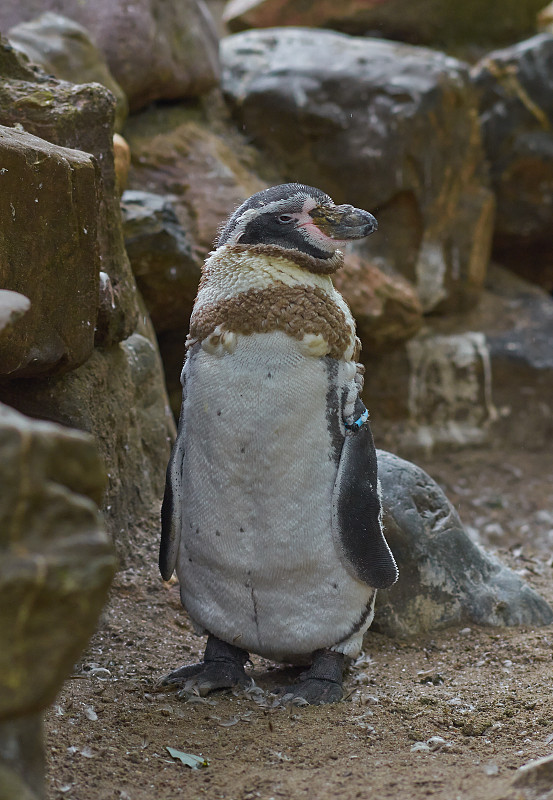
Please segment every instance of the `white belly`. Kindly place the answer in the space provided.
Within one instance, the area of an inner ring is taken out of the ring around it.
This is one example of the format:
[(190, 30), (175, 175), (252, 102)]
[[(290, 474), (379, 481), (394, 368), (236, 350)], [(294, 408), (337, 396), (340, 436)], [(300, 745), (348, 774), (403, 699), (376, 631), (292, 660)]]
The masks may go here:
[[(340, 562), (331, 534), (332, 495), (337, 469), (327, 398), (334, 385), (340, 394), (343, 386), (351, 384), (351, 364), (302, 356), (296, 341), (282, 332), (239, 337), (233, 354), (212, 355), (199, 349), (185, 366), (187, 396), (181, 413), (185, 448), (182, 478), (182, 533), (177, 567), (183, 603), (195, 622), (211, 633), (238, 646), (276, 660), (295, 660), (317, 649), (339, 644), (361, 626), (374, 590), (350, 576)], [(334, 375), (329, 375), (329, 362), (334, 366)], [(334, 444), (336, 448), (336, 425), (334, 421)]]

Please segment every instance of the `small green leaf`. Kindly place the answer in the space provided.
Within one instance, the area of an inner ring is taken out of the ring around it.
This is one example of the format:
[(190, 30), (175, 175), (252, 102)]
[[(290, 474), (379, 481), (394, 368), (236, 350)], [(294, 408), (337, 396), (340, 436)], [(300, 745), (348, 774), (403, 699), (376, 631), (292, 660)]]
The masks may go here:
[(167, 752), (169, 752), (170, 756), (180, 761), (185, 765), (193, 769), (197, 769), (201, 767), (207, 767), (209, 763), (204, 757), (182, 752), (166, 745)]

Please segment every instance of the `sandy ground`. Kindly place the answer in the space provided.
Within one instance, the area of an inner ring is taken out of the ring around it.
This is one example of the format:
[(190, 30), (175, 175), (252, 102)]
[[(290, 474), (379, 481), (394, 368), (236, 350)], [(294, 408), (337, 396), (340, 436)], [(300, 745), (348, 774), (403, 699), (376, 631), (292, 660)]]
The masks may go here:
[[(364, 656), (351, 667), (346, 678), (347, 700), (335, 706), (275, 708), (268, 691), (244, 695), (224, 694), (183, 702), (170, 693), (154, 692), (155, 679), (184, 663), (200, 659), (205, 641), (193, 634), (179, 600), (177, 586), (164, 584), (157, 574), (157, 531), (137, 533), (136, 563), (119, 574), (99, 629), (47, 717), (48, 798), (76, 800), (164, 800), (206, 798), (215, 800), (369, 798), (468, 800), (553, 798), (553, 779), (550, 791), (513, 789), (510, 784), (518, 768), (535, 758), (553, 754), (553, 629), (454, 629), (403, 643), (369, 632)], [(471, 532), (553, 603), (553, 467), (550, 455), (477, 450), (417, 461), (444, 486)], [(251, 672), (258, 687), (265, 690), (293, 679), (298, 674), (254, 657)], [(194, 770), (170, 756), (167, 747), (203, 757), (208, 765)]]

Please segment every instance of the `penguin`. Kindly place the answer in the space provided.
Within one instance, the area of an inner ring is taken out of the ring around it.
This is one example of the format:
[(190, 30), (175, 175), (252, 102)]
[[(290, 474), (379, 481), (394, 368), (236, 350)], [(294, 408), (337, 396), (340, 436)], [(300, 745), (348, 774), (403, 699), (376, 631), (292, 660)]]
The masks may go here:
[(161, 684), (204, 695), (213, 690), (249, 685), (250, 681), (244, 668), (251, 652), (278, 662), (310, 665), (295, 685), (284, 690), (289, 701), (313, 704), (331, 703), (342, 699), (344, 658), (357, 656), (373, 618), (376, 590), (391, 587), (398, 577), (396, 563), (384, 537), (376, 458), (368, 412), (360, 398), (363, 368), (358, 362), (360, 346), (350, 309), (330, 279), (343, 262), (342, 245), (375, 232), (378, 223), (368, 211), (337, 204), (323, 191), (294, 182), (269, 188), (251, 196), (229, 217), (204, 265), (191, 319), (182, 376), (182, 405), (176, 441), (169, 461), (161, 517), (160, 572), (167, 581), (176, 569), (182, 603), (198, 632), (208, 635), (203, 662), (179, 668), (161, 680)]

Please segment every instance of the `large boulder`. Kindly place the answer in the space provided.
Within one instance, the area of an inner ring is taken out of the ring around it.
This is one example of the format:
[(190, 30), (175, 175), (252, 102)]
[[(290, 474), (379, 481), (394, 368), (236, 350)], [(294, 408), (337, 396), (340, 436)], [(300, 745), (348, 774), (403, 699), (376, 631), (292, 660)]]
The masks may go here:
[(300, 3), (295, 0), (229, 0), (224, 10), (223, 18), (230, 30), (237, 31), (252, 27), (269, 27), (286, 25), (329, 28), (360, 35), (376, 35), (407, 42), (445, 47), (459, 46), (467, 43), (471, 45), (508, 44), (531, 34), (535, 29), (535, 15), (541, 9), (543, 0), (487, 0), (484, 5), (478, 0), (461, 3), (452, 3), (448, 0), (346, 0), (336, 4), (335, 0), (304, 0)]
[(25, 295), (31, 302), (31, 309), (0, 343), (0, 374), (1, 378), (44, 374), (72, 369), (83, 363), (92, 354), (98, 309), (100, 260), (96, 229), (99, 212), (99, 172), (95, 160), (88, 154), (55, 145), (21, 131), (0, 126), (0, 218), (4, 221), (0, 230), (0, 284), (6, 289)]
[(170, 197), (137, 190), (127, 190), (122, 196), (122, 209), (126, 248), (137, 283), (157, 332), (181, 328), (185, 322), (195, 297), (201, 273), (197, 255), (193, 252), (188, 235), (179, 221)]
[(399, 274), (386, 274), (372, 261), (355, 253), (346, 253), (343, 267), (333, 275), (333, 283), (345, 298), (355, 319), (359, 338), (366, 353), (380, 352), (396, 346), (414, 336), (423, 324), (422, 307), (413, 285)]
[(550, 294), (505, 270), (494, 266), (490, 272), (490, 289), (483, 297), (480, 307), (474, 314), (481, 330), (485, 332), (491, 366), (494, 402), (499, 412), (498, 419), (494, 426), (495, 435), (517, 447), (538, 449), (550, 447), (553, 435), (553, 354), (551, 346), (553, 339), (553, 300)]
[(450, 626), (472, 624), (496, 626), (527, 625), (532, 626), (547, 625), (553, 623), (553, 609), (515, 573), (487, 554), (470, 540), (457, 513), (437, 484), (422, 469), (387, 452), (378, 451), (378, 467), (381, 484), (386, 536), (399, 568), (399, 581), (390, 589), (378, 593), (374, 628), (390, 636), (407, 637)]
[(124, 341), (108, 348), (96, 348), (88, 361), (80, 367), (62, 376), (48, 379), (11, 381), (0, 388), (0, 399), (30, 416), (54, 421), (92, 434), (105, 464), (109, 481), (103, 500), (107, 524), (116, 541), (121, 556), (126, 559), (132, 548), (132, 531), (145, 519), (153, 520), (157, 517), (164, 486), (165, 471), (174, 434), (174, 421), (168, 406), (160, 358), (151, 328), (147, 326)]
[(138, 281), (145, 293), (145, 299), (156, 326), (173, 411), (178, 417), (181, 394), (179, 378), (185, 353), (184, 344), (188, 330), (191, 310), (204, 259), (212, 248), (222, 221), (252, 194), (268, 186), (254, 171), (256, 154), (220, 114), (214, 123), (205, 121), (197, 108), (177, 106), (152, 108), (129, 118), (125, 131), (132, 153), (132, 163), (129, 178), (129, 191), (150, 194), (150, 200), (147, 204), (143, 194), (143, 205), (150, 207), (151, 215), (145, 218), (135, 202), (129, 207), (128, 198), (137, 198), (136, 194), (126, 194), (124, 203), (127, 243)]
[(110, 90), (117, 99), (116, 128), (121, 129), (128, 111), (128, 104), (125, 94), (110, 72), (104, 57), (93, 42), (87, 30), (77, 23), (62, 15), (51, 12), (46, 12), (35, 19), (20, 24), (7, 31), (7, 37), (14, 48), (25, 55), (31, 63), (38, 65), (47, 73), (59, 79), (77, 84), (98, 82)]
[(476, 98), (466, 65), (439, 52), (380, 40), (352, 37), (328, 31), (287, 28), (244, 32), (221, 41), (222, 87), (238, 125), (262, 148), (267, 159), (279, 165), (285, 179), (302, 181), (327, 191), (337, 202), (347, 202), (374, 211), (379, 221), (379, 231), (367, 245), (372, 258), (378, 258), (415, 283), (424, 311), (442, 311), (469, 306), (475, 302), (484, 281), (493, 227), (494, 198), (488, 189), (478, 124)]
[(489, 269), (486, 286), (477, 307), (464, 314), (426, 318), (424, 329), (415, 337), (390, 352), (361, 352), (366, 365), (365, 401), (370, 410), (380, 437), (385, 436), (386, 446), (410, 454), (436, 448), (500, 442), (538, 450), (548, 446), (553, 434), (553, 360), (551, 354), (551, 341), (553, 337), (553, 298), (541, 288), (492, 263)]
[(200, 267), (216, 239), (221, 222), (252, 194), (265, 188), (267, 184), (258, 177), (253, 168), (255, 155), (242, 138), (222, 122), (213, 126), (204, 120), (197, 108), (176, 107), (150, 109), (130, 118), (125, 129), (125, 136), (131, 148), (132, 162), (129, 180), (129, 189), (142, 190), (170, 196), (177, 217), (190, 240), (190, 246), (196, 253)]
[(98, 510), (105, 484), (105, 473), (91, 436), (53, 424), (32, 420), (0, 404), (0, 473), (2, 488), (0, 509), (0, 796), (12, 798), (42, 796), (42, 770), (41, 711), (52, 702), (92, 632), (105, 599), (115, 567), (115, 557)]
[(217, 84), (219, 73), (217, 40), (212, 20), (203, 0), (135, 0), (131, 4), (125, 0), (86, 0), (79, 2), (72, 0), (4, 0), (0, 6), (0, 29), (4, 31), (19, 23), (29, 21), (44, 11), (54, 11), (68, 17), (86, 28), (99, 49), (103, 52), (113, 75), (126, 94), (132, 111), (158, 100), (169, 100), (200, 95)]
[(534, 280), (549, 290), (553, 290), (553, 138), (550, 133), (553, 123), (553, 35), (544, 33), (505, 49), (491, 52), (473, 68), (472, 77), (480, 92), (479, 110), (484, 142), (489, 161), (492, 185), (497, 198), (497, 211), (494, 246), (497, 258), (529, 280)]
[[(111, 302), (105, 306), (96, 330), (96, 343), (107, 345), (127, 338), (135, 328), (137, 319), (136, 286), (124, 248), (114, 166), (113, 145), (113, 129), (115, 109), (115, 99), (108, 90), (98, 84), (76, 85), (54, 79), (22, 63), (6, 40), (0, 38), (0, 124), (9, 127), (21, 126), (26, 132), (53, 144), (89, 153), (96, 159), (101, 177), (99, 188), (99, 212), (96, 227), (101, 268), (109, 278), (112, 289)], [(43, 195), (47, 195), (47, 186), (42, 186)]]

